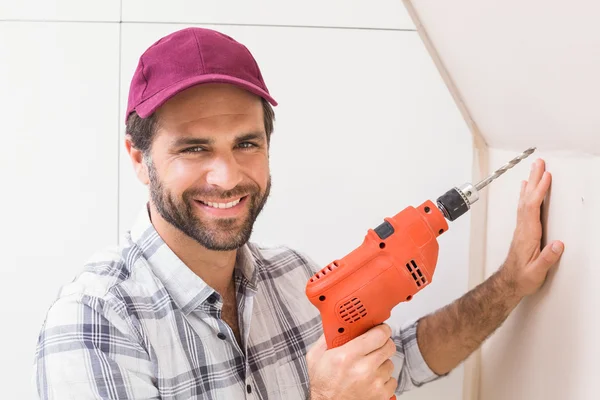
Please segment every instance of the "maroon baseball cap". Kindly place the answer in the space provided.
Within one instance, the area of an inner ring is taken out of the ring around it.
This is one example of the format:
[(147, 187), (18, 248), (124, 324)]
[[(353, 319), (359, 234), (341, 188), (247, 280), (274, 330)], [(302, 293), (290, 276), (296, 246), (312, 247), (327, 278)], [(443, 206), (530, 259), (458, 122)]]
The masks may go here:
[(266, 86), (256, 60), (246, 47), (232, 38), (217, 31), (203, 28), (191, 27), (174, 32), (162, 38), (150, 46), (141, 56), (131, 82), (125, 121), (134, 110), (143, 118), (148, 117), (170, 98), (191, 86), (208, 83), (229, 83), (247, 90), (265, 99), (275, 107), (278, 103), (272, 98)]

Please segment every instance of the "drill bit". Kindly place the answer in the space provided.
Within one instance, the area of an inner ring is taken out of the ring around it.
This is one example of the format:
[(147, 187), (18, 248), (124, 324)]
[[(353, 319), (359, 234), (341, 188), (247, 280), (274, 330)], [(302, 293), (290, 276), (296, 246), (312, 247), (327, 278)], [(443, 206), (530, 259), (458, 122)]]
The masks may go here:
[(501, 167), (497, 169), (494, 173), (486, 178), (475, 185), (476, 190), (480, 190), (496, 179), (503, 174), (509, 169), (512, 168), (521, 161), (526, 158), (533, 153), (536, 149), (536, 147), (531, 147)]

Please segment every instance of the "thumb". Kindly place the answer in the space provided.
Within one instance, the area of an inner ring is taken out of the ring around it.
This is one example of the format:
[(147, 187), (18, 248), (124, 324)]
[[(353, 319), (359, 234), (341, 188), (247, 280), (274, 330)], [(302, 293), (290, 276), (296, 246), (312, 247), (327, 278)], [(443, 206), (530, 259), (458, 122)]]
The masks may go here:
[(535, 262), (536, 269), (541, 268), (547, 270), (558, 261), (564, 250), (564, 244), (560, 241), (555, 241), (548, 244), (541, 252), (539, 256)]

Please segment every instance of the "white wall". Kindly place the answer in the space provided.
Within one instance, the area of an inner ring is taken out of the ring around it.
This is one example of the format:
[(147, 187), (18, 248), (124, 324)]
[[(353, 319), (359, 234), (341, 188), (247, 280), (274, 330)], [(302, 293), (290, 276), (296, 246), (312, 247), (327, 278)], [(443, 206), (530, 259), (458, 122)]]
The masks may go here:
[[(597, 226), (600, 219), (600, 157), (583, 155), (571, 152), (541, 151), (537, 154), (546, 160), (547, 167), (553, 174), (553, 185), (544, 210), (546, 242), (557, 239), (564, 241), (565, 251), (558, 266), (552, 269), (545, 284), (538, 293), (524, 300), (502, 327), (483, 347), (481, 400), (561, 400), (565, 399), (592, 400), (600, 398), (600, 392), (596, 379), (600, 370), (598, 363), (600, 352), (600, 324), (597, 317), (600, 304), (600, 294), (598, 290), (600, 279)], [(514, 229), (516, 221), (512, 216), (517, 204), (520, 179), (527, 179), (529, 171), (526, 165), (520, 167), (509, 177), (489, 189), (488, 235), (493, 235), (497, 239), (488, 243), (487, 254), (486, 275), (490, 275), (503, 261), (509, 246), (509, 234)], [(512, 152), (494, 149), (490, 153), (490, 162), (500, 163)]]
[(516, 223), (515, 214), (521, 180), (527, 179), (530, 162), (539, 157), (545, 159), (548, 169), (553, 175), (553, 183), (544, 207), (545, 242), (558, 239), (565, 243), (565, 251), (558, 266), (552, 269), (542, 289), (522, 302), (498, 331), (482, 347), (481, 380), (471, 383), (479, 387), (479, 394), (467, 400), (560, 400), (567, 399), (588, 400), (600, 398), (598, 385), (600, 349), (600, 324), (597, 317), (600, 304), (600, 281), (598, 247), (600, 184), (600, 48), (600, 3), (581, 0), (567, 2), (556, 0), (507, 0), (500, 2), (465, 0), (442, 2), (431, 0), (404, 0), (414, 7), (424, 39), (429, 38), (438, 62), (446, 71), (459, 103), (463, 106), (475, 134), (480, 134), (488, 146), (489, 168), (494, 169), (530, 146), (537, 146), (537, 152), (529, 159), (501, 177), (489, 187), (488, 197), (486, 262), (481, 271), (485, 277), (494, 272), (505, 259)]
[[(253, 241), (288, 244), (306, 252), (323, 265), (346, 254), (362, 242), (366, 230), (407, 206), (419, 204), (472, 177), (472, 138), (403, 8), (396, 1), (303, 2), (303, 8), (283, 9), (278, 1), (256, 1), (257, 9), (247, 7), (248, 1), (212, 2), (172, 1), (168, 7), (157, 1), (95, 2), (83, 7), (80, 1), (0, 2), (0, 106), (4, 114), (5, 146), (0, 147), (0, 174), (10, 195), (0, 197), (0, 206), (8, 222), (2, 232), (2, 248), (9, 261), (0, 303), (0, 318), (9, 329), (2, 330), (1, 348), (7, 362), (0, 364), (3, 398), (28, 398), (30, 393), (31, 362), (40, 325), (61, 284), (69, 281), (93, 251), (117, 242), (147, 197), (145, 189), (134, 177), (122, 143), (124, 110), (130, 78), (140, 53), (160, 36), (192, 24), (198, 24), (226, 32), (247, 45), (257, 58), (271, 92), (281, 104), (276, 109), (277, 122), (271, 152), (273, 183), (272, 197), (257, 223)], [(412, 301), (393, 310), (395, 323), (427, 313), (461, 295), (467, 289), (469, 216), (451, 225), (451, 232), (441, 237), (440, 262), (432, 285)], [(406, 399), (462, 399), (462, 367), (448, 378), (407, 395)]]
[(3, 399), (28, 399), (31, 369), (37, 336), (46, 310), (58, 292), (59, 284), (68, 282), (92, 251), (115, 242), (117, 233), (118, 164), (117, 147), (119, 28), (118, 24), (46, 23), (0, 22), (0, 103), (2, 143), (0, 147), (0, 167), (2, 228), (0, 232), (0, 247), (2, 251), (2, 289), (0, 293), (0, 355), (0, 383)]

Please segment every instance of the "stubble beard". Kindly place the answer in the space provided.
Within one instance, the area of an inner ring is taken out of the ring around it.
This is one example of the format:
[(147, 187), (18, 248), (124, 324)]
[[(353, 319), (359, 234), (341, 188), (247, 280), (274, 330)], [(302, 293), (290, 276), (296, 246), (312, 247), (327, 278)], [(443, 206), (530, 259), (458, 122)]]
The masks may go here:
[[(152, 162), (147, 163), (149, 174), (151, 199), (161, 217), (173, 226), (209, 250), (222, 251), (229, 251), (238, 249), (248, 242), (251, 236), (256, 219), (263, 209), (270, 194), (271, 182), (270, 175), (263, 195), (257, 185), (239, 185), (231, 190), (223, 192), (189, 189), (183, 192), (181, 197), (176, 196), (163, 185)], [(237, 218), (220, 218), (210, 222), (204, 221), (193, 212), (196, 207), (194, 198), (206, 197), (228, 199), (248, 195), (248, 212), (246, 217), (240, 225)]]

